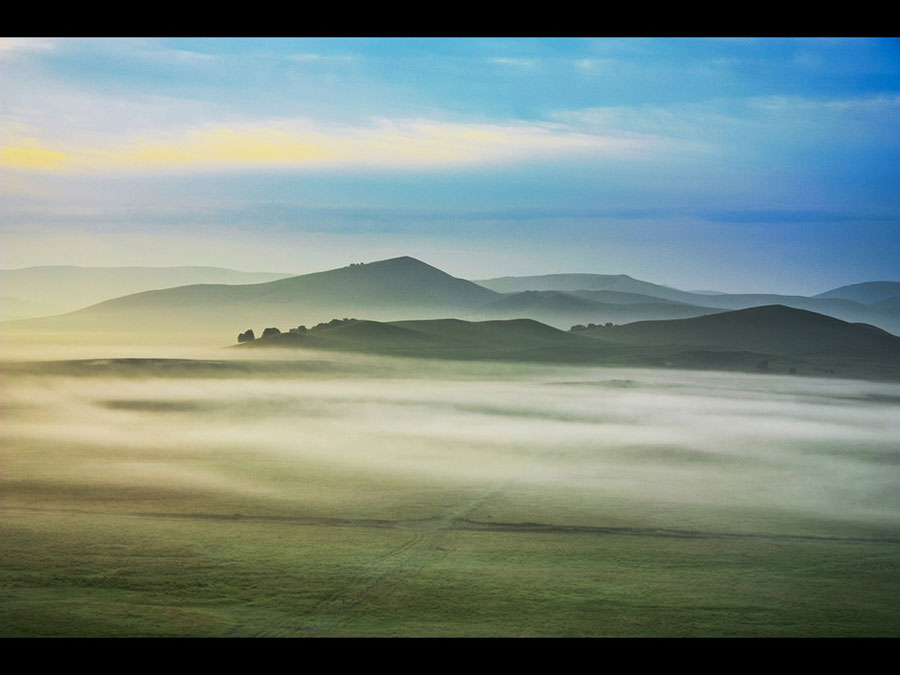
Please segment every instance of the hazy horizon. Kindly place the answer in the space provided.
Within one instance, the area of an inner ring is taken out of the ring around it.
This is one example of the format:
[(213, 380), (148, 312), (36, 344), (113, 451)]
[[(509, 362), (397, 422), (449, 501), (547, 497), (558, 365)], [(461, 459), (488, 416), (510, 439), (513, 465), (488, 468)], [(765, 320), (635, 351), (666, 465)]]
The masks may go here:
[[(0, 271), (20, 271), (44, 267), (73, 267), (85, 269), (104, 269), (108, 270), (125, 269), (146, 269), (155, 270), (179, 268), (198, 268), (219, 269), (249, 274), (268, 274), (288, 276), (299, 276), (340, 269), (356, 262), (347, 262), (346, 264), (300, 272), (294, 272), (282, 270), (268, 270), (208, 265), (50, 265), (35, 265), (20, 267), (0, 267)], [(610, 272), (582, 270), (576, 269), (538, 272), (527, 274), (500, 274), (490, 277), (464, 277), (446, 270), (442, 270), (455, 277), (477, 282), (508, 277), (534, 277), (560, 275), (596, 274), (624, 275), (640, 280), (693, 293), (722, 292), (720, 288), (697, 288), (677, 287), (663, 280), (647, 278), (639, 278), (625, 272), (614, 273)], [(732, 291), (737, 294), (772, 294), (806, 296), (814, 296), (818, 293), (778, 292), (761, 287), (752, 290)], [(892, 278), (878, 279), (867, 279), (822, 289), (822, 293), (839, 287), (871, 282), (897, 281), (900, 277), (896, 275)], [(365, 263), (381, 262), (377, 260), (366, 260)], [(426, 259), (421, 261), (430, 264)]]

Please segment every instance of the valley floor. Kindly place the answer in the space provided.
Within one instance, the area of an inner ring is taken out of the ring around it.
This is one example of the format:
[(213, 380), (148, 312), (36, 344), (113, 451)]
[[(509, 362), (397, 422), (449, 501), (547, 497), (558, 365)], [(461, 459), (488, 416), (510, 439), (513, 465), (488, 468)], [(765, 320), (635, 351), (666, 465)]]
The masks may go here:
[(383, 359), (313, 354), (289, 364), (228, 358), (180, 361), (132, 359), (5, 364), (0, 369), (0, 636), (900, 636), (900, 414), (900, 386), (888, 383), (720, 373)]

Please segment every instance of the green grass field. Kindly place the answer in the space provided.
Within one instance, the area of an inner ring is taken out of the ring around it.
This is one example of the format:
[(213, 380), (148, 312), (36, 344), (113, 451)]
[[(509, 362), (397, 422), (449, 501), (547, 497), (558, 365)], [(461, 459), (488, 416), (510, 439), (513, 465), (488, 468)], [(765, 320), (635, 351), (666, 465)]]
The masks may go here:
[(188, 361), (165, 369), (147, 362), (3, 366), (0, 421), (0, 636), (900, 636), (900, 415), (900, 387), (890, 384), (696, 372), (362, 360), (283, 367), (225, 360), (220, 366)]

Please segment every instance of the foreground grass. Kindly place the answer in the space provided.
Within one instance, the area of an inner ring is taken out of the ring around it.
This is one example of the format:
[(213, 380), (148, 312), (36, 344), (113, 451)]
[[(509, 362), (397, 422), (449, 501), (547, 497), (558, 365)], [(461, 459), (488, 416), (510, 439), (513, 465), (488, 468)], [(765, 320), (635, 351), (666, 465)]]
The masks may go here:
[(706, 539), (606, 534), (510, 533), (262, 522), (5, 511), (2, 532), (2, 583), (0, 633), (6, 636), (312, 636), (316, 635), (627, 636), (650, 635), (689, 636), (897, 636), (900, 618), (894, 599), (900, 592), (900, 545), (845, 541)]

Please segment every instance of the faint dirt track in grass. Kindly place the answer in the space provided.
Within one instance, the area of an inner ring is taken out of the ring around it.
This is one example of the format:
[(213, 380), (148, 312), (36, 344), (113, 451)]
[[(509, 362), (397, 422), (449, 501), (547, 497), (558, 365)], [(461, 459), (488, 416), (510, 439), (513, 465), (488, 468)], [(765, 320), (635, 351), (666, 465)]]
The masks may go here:
[[(365, 602), (372, 593), (392, 583), (418, 574), (426, 567), (445, 555), (449, 549), (442, 545), (453, 530), (454, 521), (466, 518), (489, 499), (499, 493), (499, 489), (491, 489), (445, 517), (431, 519), (427, 521), (394, 521), (390, 527), (407, 528), (412, 524), (418, 531), (410, 539), (390, 553), (379, 559), (370, 571), (364, 572), (344, 588), (337, 591), (321, 602), (308, 618), (295, 620), (281, 621), (266, 628), (260, 635), (265, 637), (288, 636), (313, 636), (331, 632), (334, 627), (346, 620), (351, 611)], [(377, 568), (384, 566), (385, 570), (378, 572)]]

